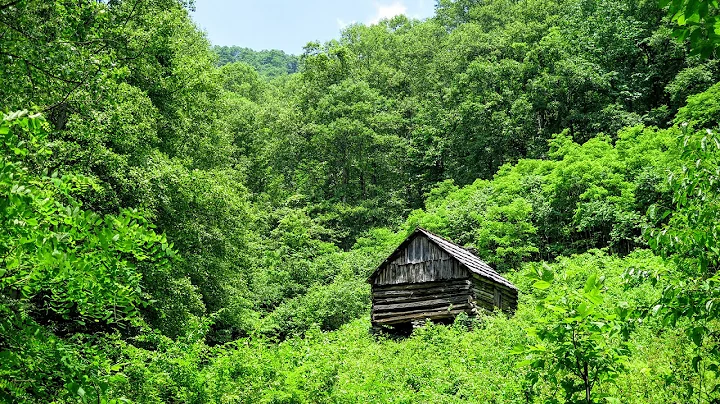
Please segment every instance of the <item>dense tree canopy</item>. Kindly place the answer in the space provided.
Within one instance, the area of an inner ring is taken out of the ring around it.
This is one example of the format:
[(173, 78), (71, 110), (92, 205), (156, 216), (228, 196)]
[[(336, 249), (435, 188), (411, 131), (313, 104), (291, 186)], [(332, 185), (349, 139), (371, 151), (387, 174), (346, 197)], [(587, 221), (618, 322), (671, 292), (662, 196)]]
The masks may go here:
[(235, 46), (214, 46), (213, 49), (218, 56), (218, 64), (221, 66), (227, 64), (240, 62), (251, 66), (262, 76), (268, 78), (274, 78), (288, 74), (296, 73), (298, 69), (298, 57), (294, 55), (289, 55), (282, 51), (276, 50), (266, 50), (258, 51), (246, 48)]
[[(433, 17), (421, 21), (399, 16), (372, 25), (352, 24), (329, 43), (308, 43), (301, 55), (211, 45), (189, 18), (190, 2), (175, 0), (69, 1), (5, 0), (0, 11), (0, 401), (17, 402), (597, 402), (716, 402), (720, 400), (718, 203), (720, 96), (716, 2), (635, 0), (438, 0)], [(366, 318), (371, 300), (366, 277), (418, 225), (468, 247), (518, 285), (522, 294), (515, 317), (483, 312), (477, 319), (460, 316), (452, 327), (429, 325), (405, 340), (369, 336)]]

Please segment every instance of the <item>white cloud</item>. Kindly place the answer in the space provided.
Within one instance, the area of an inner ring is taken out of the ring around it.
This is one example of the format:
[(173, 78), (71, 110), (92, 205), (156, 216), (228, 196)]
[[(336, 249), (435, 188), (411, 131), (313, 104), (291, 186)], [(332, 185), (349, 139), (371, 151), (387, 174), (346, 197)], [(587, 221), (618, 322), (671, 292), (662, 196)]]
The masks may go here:
[(407, 7), (400, 1), (396, 1), (391, 4), (385, 4), (375, 3), (376, 12), (374, 16), (369, 20), (367, 22), (368, 25), (377, 24), (380, 20), (394, 17), (395, 16), (407, 13)]
[(336, 20), (338, 27), (342, 30), (343, 30), (349, 26), (356, 23), (356, 21), (355, 20), (348, 22), (345, 21), (339, 18), (336, 19)]

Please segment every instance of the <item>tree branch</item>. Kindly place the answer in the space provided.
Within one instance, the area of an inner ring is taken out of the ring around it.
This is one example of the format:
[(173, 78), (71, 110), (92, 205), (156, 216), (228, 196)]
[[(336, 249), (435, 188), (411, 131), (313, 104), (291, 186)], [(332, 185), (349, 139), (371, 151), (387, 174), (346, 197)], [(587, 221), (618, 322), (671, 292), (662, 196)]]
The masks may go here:
[(79, 81), (67, 79), (57, 76), (40, 67), (36, 65), (24, 58), (7, 52), (0, 51), (0, 53), (20, 60), (51, 78), (64, 82), (68, 84), (82, 84), (82, 81)]
[(28, 39), (32, 41), (36, 41), (37, 40), (30, 35), (20, 29), (9, 23), (3, 19), (0, 19), (0, 23), (4, 24), (6, 26), (10, 29), (17, 32)]
[(10, 1), (12, 2), (2, 5), (0, 5), (0, 11), (8, 8), (11, 7), (20, 2), (20, 0), (16, 0), (14, 1)]
[(59, 101), (48, 107), (43, 110), (47, 111), (51, 111), (56, 108), (63, 104), (70, 96), (74, 92), (82, 85), (88, 82), (90, 78), (98, 75), (102, 71), (101, 66), (97, 65), (96, 64), (97, 70), (94, 74), (88, 73), (82, 81), (78, 81), (74, 87), (68, 91), (64, 97)]
[(33, 97), (35, 96), (36, 89), (36, 85), (35, 84), (32, 76), (32, 72), (28, 63), (26, 62), (28, 61), (24, 61), (25, 66), (27, 75), (31, 85)]

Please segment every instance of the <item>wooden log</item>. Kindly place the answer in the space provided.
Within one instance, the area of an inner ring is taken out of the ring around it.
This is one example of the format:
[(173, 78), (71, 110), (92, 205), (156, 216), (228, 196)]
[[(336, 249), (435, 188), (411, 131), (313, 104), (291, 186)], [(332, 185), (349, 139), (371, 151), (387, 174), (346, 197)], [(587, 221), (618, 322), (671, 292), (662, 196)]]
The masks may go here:
[(473, 295), (468, 291), (455, 291), (451, 293), (446, 292), (403, 296), (395, 296), (380, 298), (373, 298), (372, 303), (374, 305), (381, 305), (394, 304), (409, 303), (425, 301), (445, 298), (450, 299), (458, 298), (473, 299)]
[(451, 304), (463, 304), (469, 302), (469, 296), (461, 296), (454, 298), (443, 298), (428, 300), (422, 300), (414, 302), (392, 304), (376, 305), (373, 306), (373, 312), (397, 311), (410, 308), (425, 307), (447, 306)]
[[(426, 318), (427, 313), (432, 313), (438, 317), (448, 317), (456, 315), (462, 312), (468, 313), (472, 313), (472, 308), (468, 306), (469, 307), (454, 307), (450, 309), (446, 308), (436, 309), (438, 308), (431, 308), (409, 312), (383, 313), (372, 316), (372, 322), (384, 321), (390, 319), (402, 318), (406, 319), (415, 318)], [(453, 315), (448, 313), (456, 313)]]
[(472, 280), (476, 287), (482, 290), (491, 291), (494, 289), (494, 283), (484, 278), (478, 277), (477, 275), (473, 275), (473, 276)]
[(401, 315), (405, 315), (426, 312), (437, 312), (463, 309), (464, 310), (468, 310), (472, 308), (472, 306), (468, 301), (455, 304), (444, 304), (424, 306), (420, 306), (413, 308), (400, 309), (395, 311), (372, 312), (372, 318), (384, 318)]
[(373, 292), (378, 291), (386, 290), (407, 289), (421, 289), (431, 287), (435, 285), (442, 286), (465, 285), (471, 285), (469, 278), (460, 278), (451, 280), (435, 282), (405, 283), (407, 284), (381, 285), (373, 285)]
[(484, 300), (492, 302), (494, 298), (493, 294), (486, 291), (473, 288), (473, 291), (477, 300)]
[(476, 299), (481, 300), (489, 301), (492, 302), (494, 298), (494, 295), (485, 291), (480, 290), (476, 289), (473, 289), (473, 293)]
[(373, 318), (373, 324), (393, 324), (410, 322), (415, 319), (434, 319), (454, 317), (461, 313), (468, 311), (462, 308), (461, 310), (437, 311), (431, 311), (409, 314), (405, 314), (393, 317), (379, 318), (377, 319)]
[(400, 298), (405, 297), (409, 298), (414, 297), (427, 296), (437, 294), (460, 294), (462, 293), (470, 295), (472, 291), (469, 287), (456, 286), (454, 287), (439, 287), (427, 289), (419, 289), (407, 290), (389, 291), (377, 292), (372, 294), (373, 300), (378, 300), (392, 298)]
[(373, 296), (373, 302), (380, 302), (387, 299), (394, 299), (398, 300), (420, 298), (426, 298), (430, 296), (437, 295), (446, 296), (463, 294), (468, 296), (472, 295), (470, 291), (466, 289), (454, 289), (450, 290), (434, 289), (435, 290), (423, 291), (415, 291), (411, 293), (392, 293), (380, 295)]
[(470, 294), (470, 289), (464, 288), (436, 288), (432, 289), (424, 290), (402, 291), (387, 291), (381, 293), (373, 294), (373, 299), (378, 300), (392, 298), (400, 298), (405, 297), (409, 298), (414, 297), (427, 296), (435, 294), (454, 294), (463, 293)]
[(377, 285), (373, 288), (373, 292), (379, 292), (391, 290), (403, 290), (428, 289), (442, 287), (465, 287), (467, 288), (472, 287), (472, 283), (466, 280), (458, 279), (459, 280), (454, 280), (426, 282), (409, 283), (390, 285), (382, 285), (384, 286)]
[(466, 301), (459, 301), (461, 302), (426, 305), (422, 305), (414, 306), (392, 310), (372, 310), (372, 318), (381, 317), (385, 317), (427, 311), (436, 311), (449, 310), (459, 308), (472, 308), (471, 304)]
[(451, 287), (437, 287), (425, 289), (399, 290), (393, 290), (376, 292), (371, 295), (375, 298), (385, 298), (405, 296), (417, 296), (438, 293), (450, 293), (465, 292), (469, 293), (472, 292), (472, 288), (461, 286), (455, 286)]
[(478, 281), (484, 284), (488, 284), (501, 289), (508, 292), (509, 293), (517, 293), (517, 291), (505, 285), (500, 283), (484, 277), (475, 273), (472, 273), (472, 275), (473, 279)]
[(381, 298), (373, 298), (373, 304), (377, 305), (401, 303), (405, 303), (436, 299), (445, 298), (454, 298), (458, 297), (468, 298), (472, 298), (472, 295), (466, 289), (453, 292), (445, 292), (419, 295), (401, 296), (396, 296)]
[[(492, 311), (496, 306), (507, 312), (514, 312), (517, 308), (517, 297), (505, 292), (505, 291), (498, 288), (495, 292), (500, 294), (488, 293), (487, 291), (478, 289), (476, 283), (473, 284), (473, 293), (479, 305), (483, 305), (486, 310)], [(498, 295), (500, 299), (499, 306), (497, 300)]]

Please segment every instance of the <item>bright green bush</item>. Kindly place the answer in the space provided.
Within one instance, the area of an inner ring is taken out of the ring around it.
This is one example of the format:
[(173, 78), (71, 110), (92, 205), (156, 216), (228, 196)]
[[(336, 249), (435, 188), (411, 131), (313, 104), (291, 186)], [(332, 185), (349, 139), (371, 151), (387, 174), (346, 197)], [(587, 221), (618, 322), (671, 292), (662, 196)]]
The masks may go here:
[[(334, 331), (323, 332), (318, 323), (305, 326), (302, 335), (290, 337), (279, 343), (256, 336), (209, 349), (196, 339), (188, 338), (174, 341), (158, 336), (143, 339), (154, 347), (152, 351), (128, 345), (123, 350), (127, 363), (124, 380), (112, 388), (128, 397), (145, 402), (177, 400), (195, 402), (250, 403), (419, 402), (496, 402), (500, 403), (567, 402), (551, 378), (543, 378), (531, 389), (531, 373), (519, 364), (523, 358), (512, 353), (514, 347), (534, 343), (526, 330), (542, 326), (549, 317), (541, 303), (547, 302), (548, 290), (531, 288), (538, 280), (527, 275), (542, 269), (564, 275), (557, 282), (556, 298), (562, 296), (561, 290), (584, 290), (589, 275), (601, 273), (604, 277), (602, 301), (594, 305), (597, 312), (611, 312), (619, 306), (631, 313), (642, 311), (658, 299), (661, 291), (648, 282), (638, 282), (636, 274), (646, 275), (662, 267), (673, 272), (673, 266), (646, 250), (639, 250), (623, 258), (596, 251), (545, 263), (527, 264), (521, 273), (509, 275), (522, 291), (519, 309), (511, 319), (502, 314), (485, 315), (474, 321), (459, 320), (452, 326), (426, 325), (404, 340), (371, 336), (367, 319), (353, 320)], [(599, 397), (613, 397), (620, 401), (637, 403), (682, 402), (686, 397), (687, 387), (680, 388), (675, 382), (682, 380), (697, 388), (702, 381), (695, 376), (688, 361), (691, 357), (681, 330), (665, 326), (653, 317), (628, 323), (624, 359), (612, 382), (597, 383), (593, 391)], [(573, 377), (570, 370), (556, 369), (552, 377), (558, 380)], [(606, 343), (613, 347), (619, 341), (613, 337)], [(664, 385), (674, 379), (673, 386)]]
[(74, 397), (82, 401), (105, 395), (117, 369), (106, 353), (112, 342), (105, 339), (112, 335), (137, 333), (145, 324), (143, 313), (152, 297), (148, 290), (162, 292), (173, 286), (170, 284), (148, 286), (142, 276), (167, 277), (176, 261), (173, 247), (164, 236), (154, 232), (151, 226), (138, 211), (124, 210), (117, 215), (100, 215), (84, 209), (75, 194), (94, 184), (84, 177), (54, 173), (34, 174), (31, 170), (33, 163), (47, 155), (47, 125), (41, 116), (20, 111), (3, 116), (0, 125), (0, 229), (0, 336), (0, 391), (10, 401), (44, 402), (59, 397)]

